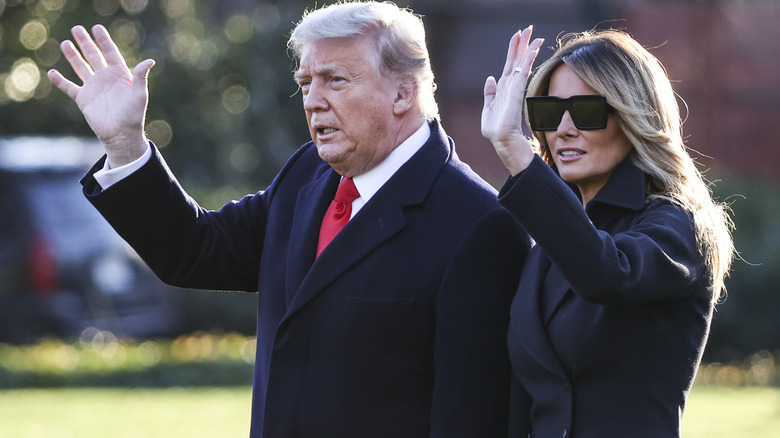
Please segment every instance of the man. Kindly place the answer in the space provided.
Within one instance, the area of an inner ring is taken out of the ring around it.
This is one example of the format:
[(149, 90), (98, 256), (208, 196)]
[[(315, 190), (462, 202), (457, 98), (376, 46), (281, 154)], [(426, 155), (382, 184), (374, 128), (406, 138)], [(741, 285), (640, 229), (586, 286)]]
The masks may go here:
[[(387, 2), (341, 3), (307, 13), (291, 35), (290, 45), (300, 65), (295, 73), (313, 142), (301, 146), (265, 191), (225, 205), (218, 213), (201, 209), (179, 186), (157, 150), (142, 134), (148, 96), (147, 75), (154, 62), (142, 61), (131, 73), (103, 26), (95, 26), (94, 39), (81, 27), (73, 28), (83, 59), (73, 44), (65, 41), (61, 49), (84, 84), (80, 87), (51, 70), (49, 76), (56, 86), (75, 100), (108, 153), (82, 181), (86, 196), (164, 281), (183, 287), (259, 291), (256, 358), (251, 437), (496, 437), (506, 435), (509, 368), (505, 341), (509, 306), (531, 241), (497, 202), (494, 191), (458, 159), (451, 142), (438, 123), (434, 84), (420, 18)], [(342, 213), (349, 221), (340, 233), (329, 220)], [(352, 192), (358, 199), (341, 199), (342, 191)]]

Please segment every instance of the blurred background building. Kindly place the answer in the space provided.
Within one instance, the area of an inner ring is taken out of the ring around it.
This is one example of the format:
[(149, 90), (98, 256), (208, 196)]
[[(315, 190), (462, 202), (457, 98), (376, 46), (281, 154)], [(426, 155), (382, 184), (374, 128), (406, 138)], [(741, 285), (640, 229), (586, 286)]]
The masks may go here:
[[(507, 175), (488, 142), (481, 137), (479, 124), (483, 85), (487, 75), (500, 75), (511, 33), (530, 24), (547, 40), (539, 61), (551, 55), (557, 37), (567, 33), (600, 28), (617, 28), (629, 32), (663, 62), (681, 100), (687, 144), (709, 179), (715, 181), (715, 195), (731, 203), (737, 228), (733, 236), (744, 260), (736, 260), (732, 277), (727, 281), (729, 296), (717, 311), (706, 359), (727, 361), (756, 351), (780, 349), (780, 292), (780, 165), (780, 152), (772, 131), (780, 122), (780, 26), (780, 2), (773, 0), (415, 0), (397, 2), (421, 14), (426, 25), (443, 125), (456, 142), (460, 156), (492, 183), (498, 187)], [(69, 37), (69, 29), (76, 24), (105, 23), (131, 64), (152, 56), (157, 62), (150, 79), (151, 102), (148, 114), (148, 134), (160, 147), (184, 186), (204, 205), (211, 208), (266, 186), (290, 154), (308, 138), (299, 96), (290, 75), (294, 67), (285, 49), (286, 37), (305, 9), (324, 2), (307, 0), (231, 0), (212, 2), (204, 0), (0, 0), (0, 138), (31, 134), (88, 136), (92, 135), (72, 101), (51, 86), (44, 73), (54, 67), (74, 77), (59, 53), (58, 42)], [(222, 328), (252, 332), (252, 295), (187, 292), (182, 302), (183, 330)]]

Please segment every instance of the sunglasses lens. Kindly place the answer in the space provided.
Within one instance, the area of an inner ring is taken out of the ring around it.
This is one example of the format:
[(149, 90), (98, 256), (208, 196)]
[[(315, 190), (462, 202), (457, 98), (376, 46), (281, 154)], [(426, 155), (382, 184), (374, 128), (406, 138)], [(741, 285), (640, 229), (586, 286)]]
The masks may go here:
[(529, 112), (532, 123), (531, 129), (534, 130), (541, 131), (556, 130), (561, 120), (563, 114), (566, 109), (564, 104), (559, 101), (547, 100), (549, 101), (536, 101), (531, 104), (529, 100)]
[(600, 99), (584, 99), (572, 101), (570, 114), (577, 128), (582, 130), (595, 129), (602, 129), (606, 127), (607, 117), (606, 103)]

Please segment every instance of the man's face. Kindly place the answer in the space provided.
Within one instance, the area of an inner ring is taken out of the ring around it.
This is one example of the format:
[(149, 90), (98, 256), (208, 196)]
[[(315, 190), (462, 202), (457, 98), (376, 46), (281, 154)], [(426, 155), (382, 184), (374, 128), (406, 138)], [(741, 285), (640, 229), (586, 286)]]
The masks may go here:
[(376, 45), (371, 39), (363, 37), (325, 39), (306, 43), (302, 52), (299, 69), (294, 76), (302, 91), (304, 108), (311, 136), (322, 159), (327, 162), (342, 176), (350, 177), (364, 173), (386, 158), (399, 143), (396, 138), (400, 123), (393, 111), (398, 89), (397, 81), (379, 77), (377, 68), (371, 63), (376, 56)]

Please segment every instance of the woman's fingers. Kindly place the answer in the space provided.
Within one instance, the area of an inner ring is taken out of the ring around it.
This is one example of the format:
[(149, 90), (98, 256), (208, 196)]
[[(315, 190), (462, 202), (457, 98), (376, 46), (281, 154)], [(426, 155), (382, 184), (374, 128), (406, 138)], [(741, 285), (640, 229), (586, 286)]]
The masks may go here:
[(527, 80), (529, 76), (534, 62), (539, 53), (541, 45), (543, 44), (544, 39), (536, 38), (526, 49), (521, 60), (515, 68), (515, 71), (519, 73), (519, 76)]
[(534, 26), (530, 25), (521, 32), (518, 44), (518, 53), (515, 60), (515, 65), (513, 66), (513, 70), (519, 68), (517, 67), (522, 67), (522, 63), (528, 50), (528, 47), (531, 35), (533, 31), (533, 27)]
[(493, 76), (489, 76), (486, 80), (483, 92), (484, 96), (483, 111), (487, 110), (491, 105), (496, 96), (496, 81)]
[(511, 74), (514, 67), (517, 52), (519, 37), (520, 39), (520, 32), (517, 32), (511, 37), (507, 52), (507, 55), (503, 71), (502, 72), (502, 78)]

